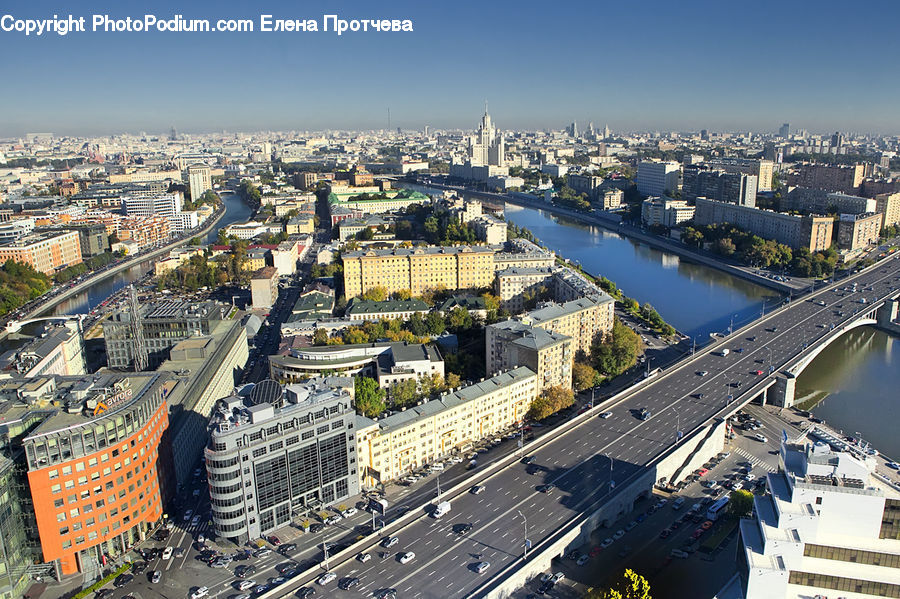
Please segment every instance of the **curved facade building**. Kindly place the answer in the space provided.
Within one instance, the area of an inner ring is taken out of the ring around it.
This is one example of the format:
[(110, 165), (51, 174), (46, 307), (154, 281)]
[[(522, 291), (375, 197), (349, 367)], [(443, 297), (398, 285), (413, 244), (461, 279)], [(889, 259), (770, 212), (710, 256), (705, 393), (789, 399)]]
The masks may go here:
[(220, 401), (211, 425), (209, 445), (205, 452), (213, 521), (217, 534), (240, 544), (265, 535), (288, 524), (297, 515), (341, 501), (358, 493), (359, 487), (354, 426), (356, 416), (348, 390), (322, 379), (302, 385), (275, 386), (271, 397), (262, 398), (255, 404), (235, 395)]
[[(22, 442), (26, 454), (28, 482), (44, 561), (55, 563), (58, 572), (64, 575), (97, 569), (126, 551), (162, 519), (168, 469), (161, 469), (160, 444), (169, 422), (165, 397), (169, 389), (166, 377), (153, 373), (110, 374), (95, 376), (55, 390), (55, 406), (63, 405), (26, 436)], [(46, 384), (55, 384), (51, 378)]]

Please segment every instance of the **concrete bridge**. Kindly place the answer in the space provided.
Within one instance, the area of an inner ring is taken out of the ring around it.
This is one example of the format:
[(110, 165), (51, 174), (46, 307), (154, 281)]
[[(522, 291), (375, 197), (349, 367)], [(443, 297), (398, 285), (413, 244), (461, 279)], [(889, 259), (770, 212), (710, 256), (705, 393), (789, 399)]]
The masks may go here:
[(5, 329), (7, 333), (13, 333), (17, 332), (26, 325), (37, 322), (50, 321), (71, 321), (77, 323), (80, 331), (82, 321), (84, 320), (87, 315), (85, 314), (75, 314), (73, 315), (56, 315), (52, 316), (31, 318), (23, 320), (12, 320), (7, 323)]

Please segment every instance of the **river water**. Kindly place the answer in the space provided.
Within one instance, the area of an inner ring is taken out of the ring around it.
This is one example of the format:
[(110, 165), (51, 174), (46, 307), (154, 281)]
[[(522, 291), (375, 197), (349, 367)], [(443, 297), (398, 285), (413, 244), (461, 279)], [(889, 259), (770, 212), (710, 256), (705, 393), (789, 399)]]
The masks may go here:
[[(147, 260), (98, 283), (85, 292), (75, 295), (57, 305), (53, 310), (53, 314), (70, 314), (87, 313), (110, 295), (121, 289), (141, 277), (152, 269), (155, 260)], [(204, 238), (204, 243), (213, 243), (218, 235), (218, 230), (232, 223), (247, 220), (252, 214), (252, 209), (235, 194), (230, 192), (223, 192), (221, 196), (226, 210), (216, 228), (212, 229)]]
[(726, 331), (733, 323), (736, 328), (761, 315), (764, 303), (767, 307), (777, 305), (780, 299), (777, 292), (708, 267), (682, 260), (676, 255), (655, 249), (598, 226), (593, 226), (538, 210), (506, 204), (505, 213), (508, 221), (531, 230), (541, 243), (561, 256), (577, 262), (590, 274), (605, 277), (616, 283), (625, 294), (643, 303), (648, 302), (673, 326), (684, 334), (696, 338), (698, 343), (708, 340), (709, 333)]
[[(700, 339), (710, 332), (727, 330), (733, 316), (736, 326), (760, 315), (763, 302), (773, 306), (779, 299), (775, 292), (702, 265), (693, 264), (610, 231), (533, 209), (506, 204), (507, 221), (529, 228), (542, 243), (562, 256), (577, 261), (591, 274), (606, 276), (637, 301), (651, 303), (667, 321), (683, 333)], [(892, 413), (900, 400), (900, 340), (872, 327), (861, 327), (848, 332), (825, 349), (797, 378), (797, 398), (822, 400), (813, 409), (815, 414), (845, 434), (861, 436), (882, 452), (894, 458), (900, 458), (900, 436), (896, 435), (893, 421), (884, 415)]]

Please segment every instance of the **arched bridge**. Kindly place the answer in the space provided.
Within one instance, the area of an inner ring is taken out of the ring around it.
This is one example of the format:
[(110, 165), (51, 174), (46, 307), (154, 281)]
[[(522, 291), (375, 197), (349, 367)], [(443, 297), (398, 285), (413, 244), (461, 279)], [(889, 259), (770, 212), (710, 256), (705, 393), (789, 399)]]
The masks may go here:
[(76, 321), (81, 324), (87, 314), (75, 314), (73, 315), (59, 315), (33, 318), (19, 321), (15, 320), (9, 321), (6, 326), (6, 332), (13, 333), (19, 331), (24, 326), (35, 322), (50, 321)]

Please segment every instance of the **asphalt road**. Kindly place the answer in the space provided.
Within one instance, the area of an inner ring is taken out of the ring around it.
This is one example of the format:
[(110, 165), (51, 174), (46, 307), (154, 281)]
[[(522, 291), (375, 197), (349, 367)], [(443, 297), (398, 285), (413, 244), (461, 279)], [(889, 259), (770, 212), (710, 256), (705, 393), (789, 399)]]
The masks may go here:
[[(363, 584), (350, 592), (337, 590), (334, 582), (328, 584), (328, 596), (365, 596), (386, 588), (396, 588), (400, 597), (450, 598), (467, 596), (499, 570), (522, 556), (524, 517), (527, 521), (528, 537), (535, 545), (577, 514), (607, 499), (610, 478), (621, 488), (649, 462), (674, 443), (677, 430), (690, 431), (732, 402), (735, 408), (750, 399), (748, 389), (763, 376), (794, 358), (801, 349), (850, 319), (863, 305), (857, 302), (862, 298), (881, 297), (898, 288), (900, 261), (890, 258), (871, 270), (841, 282), (810, 297), (798, 299), (754, 325), (741, 330), (719, 347), (731, 350), (726, 357), (707, 352), (692, 363), (678, 366), (613, 409), (610, 419), (591, 418), (576, 429), (539, 448), (533, 464), (516, 463), (487, 480), (487, 492), (479, 495), (464, 494), (453, 501), (452, 512), (440, 520), (420, 518), (399, 533), (400, 543), (388, 551), (387, 557), (363, 564), (353, 560), (329, 566), (339, 577), (359, 576)], [(453, 524), (472, 523), (472, 531), (462, 537), (453, 533)], [(305, 583), (315, 585), (308, 579), (295, 579), (282, 589), (285, 594)], [(480, 576), (472, 570), (478, 561), (490, 561), (491, 567)], [(412, 561), (401, 565), (398, 556), (410, 550), (416, 554)], [(652, 418), (643, 422), (636, 416), (643, 407), (652, 411)], [(841, 290), (849, 279), (859, 283), (858, 291)], [(549, 493), (538, 492), (537, 487), (551, 482), (557, 487)]]

